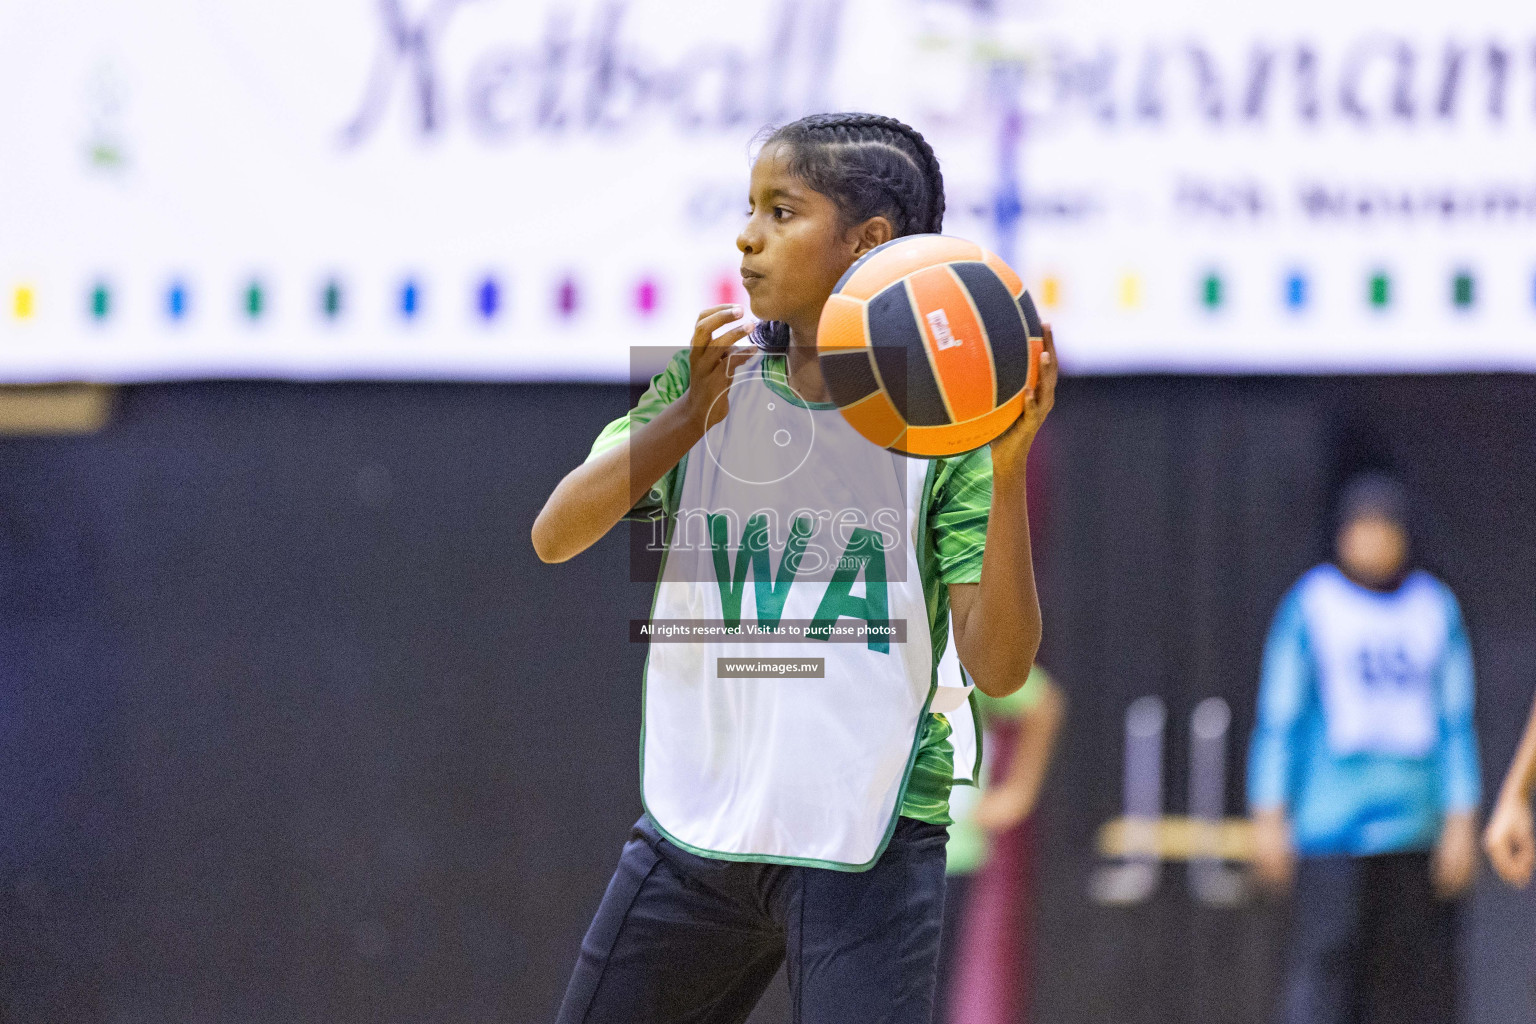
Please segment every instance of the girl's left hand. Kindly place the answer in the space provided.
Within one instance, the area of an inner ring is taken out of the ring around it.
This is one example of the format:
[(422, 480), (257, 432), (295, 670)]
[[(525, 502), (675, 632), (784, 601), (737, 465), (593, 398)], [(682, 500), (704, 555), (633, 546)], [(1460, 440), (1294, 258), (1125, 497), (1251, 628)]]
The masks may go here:
[(1058, 376), (1058, 367), (1051, 326), (1046, 324), (1042, 326), (1043, 346), (1036, 385), (1025, 392), (1023, 409), (1018, 419), (991, 443), (991, 452), (995, 471), (1001, 465), (1004, 469), (1015, 468), (1022, 472), (1035, 436), (1054, 405), (1054, 394)]

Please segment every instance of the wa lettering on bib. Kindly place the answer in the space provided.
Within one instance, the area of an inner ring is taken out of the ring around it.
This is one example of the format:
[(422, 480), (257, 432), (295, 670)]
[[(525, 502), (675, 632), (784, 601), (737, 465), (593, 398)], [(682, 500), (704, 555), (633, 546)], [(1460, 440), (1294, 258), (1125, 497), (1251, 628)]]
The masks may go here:
[[(641, 789), (647, 810), (667, 836), (699, 854), (858, 869), (876, 860), (892, 830), (934, 681), (927, 603), (918, 563), (930, 463), (883, 451), (855, 432), (835, 409), (807, 408), (770, 385), (758, 357), (738, 369), (729, 392), (729, 413), (687, 454), (652, 613), (652, 621), (683, 620), (716, 627), (714, 636), (696, 642), (651, 643), (646, 665)], [(787, 659), (821, 659), (820, 676), (726, 675), (720, 659)], [(753, 630), (778, 629), (778, 640), (755, 639)]]
[(1414, 573), (1394, 592), (1383, 595), (1355, 585), (1332, 565), (1315, 568), (1302, 583), (1301, 606), (1317, 669), (1329, 746), (1340, 757), (1360, 752), (1418, 758), (1429, 754), (1438, 740), (1439, 712), (1434, 683), (1451, 635), (1446, 601), (1434, 579), (1423, 573)]

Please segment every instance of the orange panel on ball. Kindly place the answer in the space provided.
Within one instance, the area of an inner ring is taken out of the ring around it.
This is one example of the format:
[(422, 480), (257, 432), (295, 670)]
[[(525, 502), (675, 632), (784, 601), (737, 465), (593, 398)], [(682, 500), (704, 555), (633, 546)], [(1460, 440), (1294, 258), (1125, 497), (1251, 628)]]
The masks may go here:
[(867, 301), (886, 287), (916, 270), (937, 263), (953, 260), (982, 260), (984, 251), (979, 246), (961, 239), (940, 235), (903, 236), (875, 249), (855, 263), (846, 277), (839, 282), (836, 293)]
[(947, 265), (923, 269), (911, 275), (907, 282), (939, 386), (952, 420), (957, 423), (968, 421), (991, 411), (996, 391), (993, 366), (985, 330), (961, 281)]
[(888, 448), (896, 444), (908, 428), (898, 411), (883, 391), (876, 391), (858, 402), (841, 408), (842, 415), (860, 434), (882, 448)]
[(869, 344), (865, 321), (865, 303), (840, 294), (833, 294), (824, 306), (818, 325), (817, 344), (819, 350), (866, 348)]
[(982, 416), (967, 422), (935, 427), (909, 427), (900, 449), (912, 455), (931, 458), (953, 456), (979, 448), (996, 438), (1017, 419), (1023, 408), (1024, 397), (1022, 393)]

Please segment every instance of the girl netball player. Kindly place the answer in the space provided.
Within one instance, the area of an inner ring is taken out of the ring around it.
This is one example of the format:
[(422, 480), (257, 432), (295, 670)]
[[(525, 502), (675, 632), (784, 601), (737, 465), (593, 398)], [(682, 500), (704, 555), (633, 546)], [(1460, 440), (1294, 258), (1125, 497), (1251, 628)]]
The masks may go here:
[[(746, 325), (740, 307), (716, 306), (700, 313), (691, 343), (652, 382), (634, 410), (604, 429), (587, 460), (558, 484), (532, 527), (535, 550), (548, 563), (575, 557), (625, 517), (666, 517), (670, 526), (651, 621), (685, 620), (698, 626), (808, 625), (786, 643), (755, 641), (746, 632), (685, 642), (652, 642), (645, 669), (641, 772), (644, 809), (585, 939), (558, 1020), (562, 1022), (732, 1022), (745, 1020), (781, 963), (786, 962), (795, 1020), (803, 1024), (928, 1023), (932, 1012), (941, 923), (952, 755), (947, 721), (926, 711), (952, 608), (958, 653), (982, 691), (1001, 697), (1029, 675), (1041, 630), (1026, 513), (1025, 466), (1031, 444), (1053, 402), (1056, 368), (1049, 332), (1039, 381), (1018, 421), (987, 448), (948, 460), (915, 460), (879, 449), (855, 433), (829, 401), (815, 351), (819, 315), (838, 279), (859, 256), (900, 235), (941, 231), (945, 197), (938, 162), (920, 133), (895, 119), (865, 114), (826, 114), (801, 119), (770, 134), (752, 166), (746, 222), (737, 240), (743, 281), (760, 325)], [(812, 678), (778, 674), (787, 655)], [(844, 627), (858, 627), (853, 643), (828, 639)]]

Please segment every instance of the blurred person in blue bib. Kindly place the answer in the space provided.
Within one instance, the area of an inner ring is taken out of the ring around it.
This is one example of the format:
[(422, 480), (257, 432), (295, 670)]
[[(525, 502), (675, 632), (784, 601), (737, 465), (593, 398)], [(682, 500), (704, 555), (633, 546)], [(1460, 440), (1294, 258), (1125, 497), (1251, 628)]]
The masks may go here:
[(1410, 505), (1402, 485), (1388, 475), (1373, 473), (1352, 478), (1340, 495), (1335, 563), (1314, 567), (1289, 591), (1276, 613), (1266, 644), (1247, 778), (1248, 799), (1255, 826), (1255, 871), (1261, 882), (1291, 894), (1293, 915), (1281, 1010), (1285, 1024), (1453, 1021), (1457, 996), (1458, 901), (1473, 881), (1477, 864), (1475, 814), (1481, 798), (1477, 744), (1473, 722), (1474, 682), (1469, 641), (1457, 601), (1445, 584), (1423, 571), (1410, 569)]

